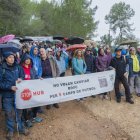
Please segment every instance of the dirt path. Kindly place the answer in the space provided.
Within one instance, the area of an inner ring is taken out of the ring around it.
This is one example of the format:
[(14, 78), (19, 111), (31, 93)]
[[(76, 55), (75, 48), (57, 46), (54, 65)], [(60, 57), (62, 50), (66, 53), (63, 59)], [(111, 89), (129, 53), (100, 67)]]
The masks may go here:
[[(87, 101), (82, 102), (73, 101), (60, 104), (60, 109), (51, 108), (53, 109), (46, 111), (45, 109), (45, 114), (40, 115), (44, 118), (43, 122), (39, 124), (35, 124), (35, 126), (34, 127), (30, 129), (31, 133), (30, 136), (26, 137), (22, 136), (21, 139), (24, 140), (131, 140), (131, 137), (124, 132), (118, 125), (113, 123), (110, 119), (103, 119), (99, 117), (98, 117), (88, 110), (84, 105)], [(4, 125), (1, 125), (0, 136), (0, 140), (4, 140), (5, 133), (4, 132)], [(16, 138), (13, 139), (16, 140)]]
[(131, 104), (126, 103), (124, 97), (123, 98), (121, 103), (120, 104), (116, 103), (117, 102), (113, 99), (110, 103), (110, 101), (103, 100), (103, 101), (97, 97), (96, 99), (89, 98), (86, 102), (83, 103), (95, 116), (100, 117), (105, 120), (106, 119), (112, 121), (122, 128), (124, 131), (132, 137), (132, 139), (136, 140), (140, 140), (140, 98), (139, 98), (135, 96), (133, 98), (135, 102), (135, 104), (133, 105), (129, 105)]

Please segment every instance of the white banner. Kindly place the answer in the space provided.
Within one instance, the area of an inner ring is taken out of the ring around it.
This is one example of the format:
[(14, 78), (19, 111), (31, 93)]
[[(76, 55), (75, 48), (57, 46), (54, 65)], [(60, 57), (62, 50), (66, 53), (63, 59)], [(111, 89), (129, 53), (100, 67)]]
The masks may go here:
[(106, 92), (114, 90), (115, 73), (114, 69), (109, 71), (101, 72), (97, 73), (81, 75), (73, 76), (62, 77), (54, 78), (50, 78), (42, 80), (29, 80), (23, 81), (19, 84), (17, 84), (18, 90), (16, 94), (16, 105), (18, 109), (32, 108), (33, 107), (42, 106), (50, 104), (58, 103), (62, 102), (76, 99), (93, 95), (95, 95)]

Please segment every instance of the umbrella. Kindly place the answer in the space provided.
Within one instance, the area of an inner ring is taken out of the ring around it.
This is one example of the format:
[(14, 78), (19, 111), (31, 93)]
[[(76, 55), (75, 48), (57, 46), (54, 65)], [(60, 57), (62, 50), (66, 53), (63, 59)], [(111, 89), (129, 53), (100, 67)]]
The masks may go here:
[(56, 44), (61, 44), (63, 43), (59, 40), (53, 40), (53, 43)]
[(126, 40), (128, 41), (124, 41), (119, 44), (122, 45), (129, 45), (136, 44), (138, 42), (134, 40)]
[(57, 40), (64, 40), (64, 37), (62, 36), (58, 36), (60, 35), (56, 36), (58, 35), (52, 37), (54, 38), (52, 39)]
[(77, 44), (81, 44), (84, 43), (84, 39), (79, 37), (71, 37), (66, 40), (64, 41), (68, 44), (72, 44), (71, 45)]
[(22, 38), (24, 39), (20, 40), (21, 43), (25, 42), (29, 42), (34, 40), (30, 38)]
[(76, 45), (72, 45), (67, 48), (66, 51), (73, 51), (77, 49), (85, 49), (86, 47), (86, 45), (82, 44), (74, 44)]
[(13, 39), (14, 37), (15, 39), (15, 35), (14, 35), (10, 34), (12, 35), (7, 35), (0, 38), (0, 44), (5, 43)]
[(9, 51), (15, 53), (20, 51), (20, 50), (17, 46), (10, 44), (0, 44), (0, 48), (1, 52), (8, 52)]
[(15, 39), (8, 41), (8, 44), (12, 44), (17, 46), (17, 47), (22, 45), (18, 39)]
[(20, 40), (20, 41), (24, 39), (21, 37), (15, 37), (14, 39)]

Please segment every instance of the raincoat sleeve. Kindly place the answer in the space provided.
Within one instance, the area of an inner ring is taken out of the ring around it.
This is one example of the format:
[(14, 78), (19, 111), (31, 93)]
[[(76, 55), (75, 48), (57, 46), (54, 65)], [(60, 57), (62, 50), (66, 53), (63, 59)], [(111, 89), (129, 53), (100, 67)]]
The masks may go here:
[(69, 57), (67, 53), (64, 51), (63, 52), (63, 57), (65, 61), (66, 68), (68, 68)]
[(59, 77), (60, 75), (60, 71), (58, 66), (56, 60), (54, 60), (56, 69), (56, 77)]
[(42, 71), (41, 60), (39, 62), (38, 74), (38, 78), (42, 77)]
[[(11, 90), (12, 85), (8, 84), (6, 80), (4, 80), (3, 75), (3, 70), (1, 66), (0, 69), (0, 89), (7, 91), (5, 90)], [(6, 73), (5, 72), (5, 74), (6, 74)]]

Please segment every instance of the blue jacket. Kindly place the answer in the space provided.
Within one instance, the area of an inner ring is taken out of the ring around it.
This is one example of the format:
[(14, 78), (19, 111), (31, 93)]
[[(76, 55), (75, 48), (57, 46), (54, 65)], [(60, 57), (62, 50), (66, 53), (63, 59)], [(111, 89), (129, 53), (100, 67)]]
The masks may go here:
[(86, 65), (85, 61), (82, 59), (73, 58), (72, 60), (72, 64), (73, 70), (75, 75), (78, 75), (86, 73), (87, 66)]
[[(128, 58), (129, 68), (129, 77), (134, 77), (132, 76), (136, 73), (133, 72), (133, 58), (132, 60), (131, 55), (130, 55), (126, 58)], [(140, 63), (140, 57), (137, 56), (137, 57), (139, 61), (139, 65)], [(136, 74), (139, 74), (140, 76), (140, 71)]]
[(60, 60), (58, 60), (55, 58), (57, 64), (59, 69), (60, 73), (61, 74), (66, 71), (66, 64), (65, 60), (61, 55)]
[(36, 46), (32, 46), (30, 51), (30, 55), (33, 62), (33, 66), (36, 71), (36, 72), (39, 78), (40, 77), (42, 76), (42, 72), (41, 61), (40, 57), (37, 55), (38, 56), (33, 55), (35, 54), (33, 53), (35, 48), (39, 48)]
[(14, 99), (14, 93), (15, 95), (14, 91), (11, 90), (12, 85), (13, 86), (16, 86), (16, 81), (18, 78), (22, 78), (21, 71), (21, 69), (19, 65), (18, 67), (15, 63), (13, 66), (8, 66), (6, 62), (5, 62), (1, 65), (0, 66), (0, 92), (1, 92), (3, 97), (7, 97), (11, 98), (13, 97)]

